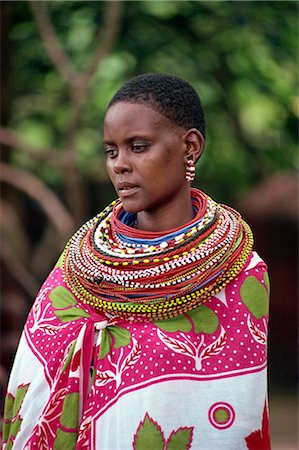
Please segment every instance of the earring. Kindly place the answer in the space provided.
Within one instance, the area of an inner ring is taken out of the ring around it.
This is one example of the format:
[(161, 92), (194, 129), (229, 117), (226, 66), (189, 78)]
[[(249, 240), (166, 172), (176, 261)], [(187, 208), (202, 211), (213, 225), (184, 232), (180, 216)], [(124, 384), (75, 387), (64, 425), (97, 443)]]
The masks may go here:
[(185, 177), (188, 182), (192, 182), (195, 178), (195, 167), (194, 163), (192, 159), (188, 159), (186, 165)]

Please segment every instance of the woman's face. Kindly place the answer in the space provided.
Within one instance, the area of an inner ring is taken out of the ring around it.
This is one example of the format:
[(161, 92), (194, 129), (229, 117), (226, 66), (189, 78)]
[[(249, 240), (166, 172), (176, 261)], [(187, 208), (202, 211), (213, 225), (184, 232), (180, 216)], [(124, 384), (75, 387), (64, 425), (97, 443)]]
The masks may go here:
[(141, 104), (125, 102), (118, 102), (110, 107), (107, 112), (104, 123), (104, 147), (107, 157), (107, 168), (108, 174), (125, 209), (129, 212), (136, 212), (145, 211), (151, 213), (155, 213), (171, 202), (181, 201), (190, 188), (185, 179), (185, 165), (184, 160), (186, 149), (183, 137), (186, 132), (183, 128), (177, 126), (165, 117), (154, 110)]

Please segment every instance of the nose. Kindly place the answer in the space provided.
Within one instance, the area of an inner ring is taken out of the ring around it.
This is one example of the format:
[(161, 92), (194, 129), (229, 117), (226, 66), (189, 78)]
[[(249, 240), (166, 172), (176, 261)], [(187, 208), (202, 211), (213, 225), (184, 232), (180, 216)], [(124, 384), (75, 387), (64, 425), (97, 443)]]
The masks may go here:
[(132, 167), (127, 154), (126, 153), (126, 152), (119, 151), (118, 155), (117, 156), (114, 160), (114, 165), (113, 170), (114, 168), (115, 173), (119, 174), (121, 173), (130, 172), (132, 169)]

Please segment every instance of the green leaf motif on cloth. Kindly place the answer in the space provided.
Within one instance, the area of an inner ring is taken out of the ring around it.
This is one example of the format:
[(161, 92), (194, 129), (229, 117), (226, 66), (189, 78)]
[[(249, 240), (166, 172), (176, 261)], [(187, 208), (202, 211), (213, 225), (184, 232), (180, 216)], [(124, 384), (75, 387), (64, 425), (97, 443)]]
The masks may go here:
[[(17, 435), (21, 426), (22, 419), (19, 413), (23, 402), (29, 388), (29, 384), (25, 385), (21, 385), (17, 388), (17, 392), (15, 398), (12, 394), (8, 393), (6, 397), (5, 405), (4, 410), (4, 416), (3, 437), (6, 442), (10, 437), (12, 441)], [(7, 449), (11, 448), (12, 443), (10, 440), (7, 445)]]
[(219, 319), (216, 313), (210, 308), (205, 305), (200, 305), (199, 307), (188, 312), (188, 314), (191, 318), (194, 324), (195, 333), (199, 334), (200, 333), (211, 334), (215, 333), (218, 327), (219, 323)]
[(60, 422), (63, 427), (68, 428), (77, 428), (78, 424), (78, 416), (79, 400), (79, 396), (78, 392), (74, 392), (67, 395), (64, 400), (62, 412), (60, 419)]
[(62, 286), (56, 286), (51, 292), (49, 296), (50, 299), (54, 308), (60, 308), (58, 309), (66, 308), (77, 304), (76, 300), (74, 296), (69, 290)]
[(165, 442), (162, 431), (158, 424), (146, 414), (145, 418), (141, 423), (136, 434), (133, 445), (133, 450), (163, 450)]
[(248, 276), (244, 281), (241, 286), (240, 291), (241, 298), (243, 302), (248, 309), (255, 318), (259, 319), (263, 317), (268, 315), (269, 302), (268, 299), (268, 293), (264, 285), (254, 276)]
[(81, 308), (72, 307), (65, 310), (57, 310), (55, 311), (55, 315), (63, 322), (68, 322), (79, 319), (85, 317), (87, 318), (91, 316)]
[(50, 292), (49, 297), (55, 310), (54, 314), (63, 322), (68, 322), (79, 319), (85, 317), (87, 318), (91, 316), (83, 309), (75, 307), (77, 303), (73, 294), (67, 289), (63, 286), (57, 286)]
[(70, 363), (71, 362), (75, 347), (77, 340), (78, 339), (75, 339), (72, 344), (69, 350), (69, 352), (64, 364), (63, 369), (62, 367), (62, 372), (64, 372), (66, 370)]
[(219, 319), (216, 313), (210, 308), (205, 305), (202, 305), (190, 311), (185, 315), (181, 315), (177, 317), (163, 321), (159, 321), (155, 322), (156, 326), (164, 331), (171, 332), (179, 332), (177, 331), (187, 332), (192, 329), (192, 321), (194, 325), (194, 330), (196, 334), (203, 333), (207, 334), (211, 334), (215, 333), (218, 327), (219, 323)]
[(13, 408), (13, 416), (15, 417), (19, 412), (24, 399), (29, 387), (29, 384), (25, 385), (21, 385), (18, 387)]
[(13, 442), (19, 431), (21, 427), (22, 421), (23, 419), (18, 416), (16, 417), (15, 417), (13, 422), (11, 425), (9, 435), (10, 439), (6, 447), (4, 448), (9, 450), (13, 448)]
[(270, 282), (268, 272), (265, 272), (264, 275), (263, 279), (268, 292), (268, 295), (270, 295)]
[(133, 450), (190, 450), (193, 436), (193, 427), (184, 427), (172, 432), (168, 440), (165, 440), (163, 431), (158, 423), (151, 418), (147, 412), (142, 422), (140, 422), (138, 429), (134, 437)]
[(117, 326), (109, 326), (102, 330), (102, 336), (99, 355), (99, 359), (104, 359), (107, 354), (111, 351), (111, 346), (117, 349), (121, 347), (127, 346), (130, 342), (131, 337), (130, 333), (127, 329)]
[(114, 347), (118, 349), (118, 348), (126, 346), (130, 343), (130, 339), (131, 337), (130, 332), (126, 329), (119, 326), (115, 326), (111, 327), (107, 326), (108, 330), (112, 335), (114, 339)]
[(99, 354), (99, 359), (104, 359), (106, 355), (110, 352), (112, 338), (107, 329), (103, 329), (102, 331), (102, 335)]
[(167, 446), (167, 450), (187, 450), (191, 448), (192, 439), (193, 435), (193, 428), (189, 428), (185, 427), (183, 428), (173, 432), (172, 433), (168, 441)]
[(191, 323), (186, 316), (182, 315), (179, 316), (171, 319), (170, 319), (163, 321), (157, 321), (156, 320), (155, 325), (164, 331), (171, 332), (175, 332), (179, 331), (186, 332), (190, 331), (192, 329), (192, 325)]
[(64, 400), (62, 411), (60, 418), (60, 423), (63, 429), (58, 427), (56, 437), (54, 443), (54, 450), (74, 450), (76, 446), (78, 434), (76, 430), (78, 426), (79, 395), (78, 392), (74, 392), (67, 395)]
[(66, 432), (59, 428), (58, 427), (57, 431), (53, 449), (56, 450), (74, 450), (76, 446), (78, 434), (77, 432)]
[(7, 440), (9, 436), (9, 432), (11, 421), (12, 423), (13, 415), (13, 410), (14, 402), (15, 398), (9, 393), (8, 393), (5, 400), (4, 412), (4, 416), (3, 435), (5, 440)]

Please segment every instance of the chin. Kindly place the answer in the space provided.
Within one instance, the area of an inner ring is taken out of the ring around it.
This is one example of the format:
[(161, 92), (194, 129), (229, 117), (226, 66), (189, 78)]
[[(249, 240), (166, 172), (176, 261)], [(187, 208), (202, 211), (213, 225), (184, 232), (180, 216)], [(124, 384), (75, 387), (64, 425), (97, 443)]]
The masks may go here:
[(127, 199), (121, 199), (121, 202), (125, 211), (129, 213), (135, 213), (135, 214), (143, 210), (143, 209), (136, 201), (134, 202), (133, 200), (131, 201)]

